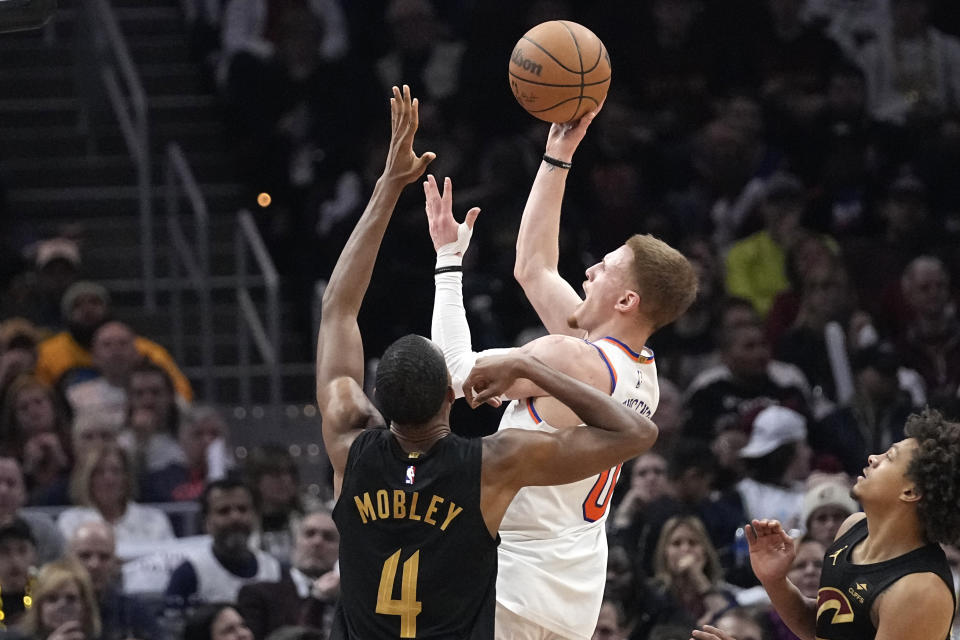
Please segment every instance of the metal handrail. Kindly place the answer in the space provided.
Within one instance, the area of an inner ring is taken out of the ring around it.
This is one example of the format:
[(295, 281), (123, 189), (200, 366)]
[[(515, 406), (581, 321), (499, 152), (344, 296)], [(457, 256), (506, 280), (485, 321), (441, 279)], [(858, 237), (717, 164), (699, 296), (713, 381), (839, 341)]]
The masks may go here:
[[(185, 270), (188, 282), (199, 299), (201, 346), (201, 360), (205, 387), (204, 396), (209, 403), (215, 399), (214, 352), (210, 266), (209, 217), (206, 202), (184, 153), (178, 143), (169, 143), (167, 147), (165, 167), (167, 227), (173, 250), (170, 257), (171, 301), (174, 352), (179, 362), (185, 362), (182, 300), (183, 282), (180, 277), (181, 267)], [(181, 224), (180, 211), (181, 194), (185, 196), (191, 208), (192, 216), (191, 232), (196, 238), (192, 246)]]
[(95, 26), (91, 31), (91, 37), (100, 38), (105, 47), (94, 47), (105, 56), (98, 56), (99, 74), (137, 173), (138, 207), (140, 229), (141, 257), (144, 285), (144, 300), (147, 311), (152, 313), (156, 311), (155, 261), (153, 234), (153, 217), (151, 193), (151, 165), (149, 139), (148, 112), (146, 94), (114, 12), (107, 0), (88, 0), (82, 3), (90, 25)]
[[(237, 326), (237, 338), (240, 373), (240, 400), (242, 404), (251, 404), (251, 379), (250, 346), (251, 338), (269, 371), (270, 405), (279, 407), (282, 399), (280, 360), (279, 276), (250, 212), (242, 209), (238, 214), (238, 224), (235, 235), (236, 277), (236, 294), (240, 313)], [(252, 255), (262, 279), (266, 295), (266, 328), (260, 317), (250, 292), (251, 281), (248, 275), (248, 249)]]

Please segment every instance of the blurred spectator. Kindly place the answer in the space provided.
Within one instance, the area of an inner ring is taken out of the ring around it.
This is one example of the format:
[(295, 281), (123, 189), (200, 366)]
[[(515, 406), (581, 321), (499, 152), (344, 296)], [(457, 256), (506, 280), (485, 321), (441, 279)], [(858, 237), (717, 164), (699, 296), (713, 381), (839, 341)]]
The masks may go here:
[(739, 640), (765, 640), (767, 637), (764, 626), (757, 620), (749, 609), (741, 607), (734, 607), (724, 612), (710, 624)]
[(785, 266), (785, 271), (789, 287), (776, 295), (764, 323), (768, 339), (771, 345), (777, 345), (782, 337), (793, 325), (800, 311), (804, 281), (812, 269), (829, 268), (837, 259), (837, 248), (827, 237), (806, 231), (800, 234), (787, 250)]
[(32, 590), (34, 604), (27, 613), (22, 624), (22, 629), (33, 638), (51, 640), (95, 640), (99, 638), (102, 630), (98, 607), (90, 580), (85, 569), (74, 560), (62, 560), (44, 565), (38, 574)]
[(851, 362), (854, 374), (854, 395), (849, 405), (836, 409), (811, 430), (810, 441), (818, 456), (828, 456), (838, 461), (842, 470), (853, 476), (860, 474), (865, 458), (872, 452), (885, 450), (893, 443), (903, 438), (903, 429), (906, 419), (916, 408), (908, 393), (899, 387), (898, 376), (902, 359), (891, 344), (882, 342), (852, 353)]
[[(71, 285), (65, 292), (61, 301), (61, 312), (68, 329), (41, 342), (38, 348), (37, 376), (47, 384), (68, 386), (71, 382), (85, 380), (96, 376), (91, 355), (89, 351), (94, 333), (109, 317), (109, 294), (103, 286), (89, 281), (78, 281)], [(151, 361), (164, 368), (174, 381), (178, 393), (187, 401), (192, 400), (192, 391), (188, 380), (179, 370), (170, 355), (164, 348), (139, 335), (134, 342), (137, 350)]]
[(234, 464), (227, 451), (228, 425), (218, 410), (212, 406), (192, 406), (180, 428), (178, 442), (184, 454), (184, 462), (172, 462), (163, 468), (149, 473), (141, 484), (141, 490), (145, 500), (155, 502), (180, 501), (194, 501), (199, 498), (207, 481), (221, 480)]
[(144, 603), (122, 593), (120, 561), (116, 555), (116, 546), (113, 528), (105, 522), (87, 522), (78, 527), (68, 542), (70, 554), (87, 570), (98, 605), (103, 632), (99, 640), (124, 640), (131, 637), (140, 640), (161, 640), (156, 618), (151, 615)]
[(663, 520), (659, 520), (651, 510), (652, 505), (673, 492), (667, 478), (667, 461), (661, 454), (653, 452), (649, 452), (634, 459), (625, 471), (629, 478), (629, 486), (607, 523), (610, 537), (627, 550), (637, 567), (647, 572), (651, 571), (654, 546)]
[(335, 568), (339, 551), (339, 534), (330, 514), (325, 511), (316, 511), (305, 516), (298, 526), (291, 568), (283, 572), (279, 582), (255, 582), (241, 587), (237, 599), (237, 607), (257, 640), (263, 640), (273, 631), (285, 625), (293, 624), (317, 629), (325, 639), (328, 635), (333, 621), (334, 608), (338, 598), (340, 577)]
[(44, 503), (43, 497), (69, 473), (71, 463), (66, 442), (67, 422), (59, 401), (52, 389), (32, 375), (26, 374), (18, 377), (7, 388), (0, 425), (0, 449), (22, 461), (23, 472), (27, 483), (28, 503), (34, 504)]
[(300, 493), (299, 471), (296, 462), (286, 448), (278, 444), (267, 443), (252, 449), (245, 461), (243, 470), (247, 483), (256, 494), (260, 511), (260, 548), (285, 563), (290, 561), (297, 525), (304, 511)]
[(919, 372), (926, 384), (930, 405), (944, 408), (953, 399), (960, 384), (960, 323), (957, 319), (955, 306), (951, 299), (950, 279), (948, 271), (939, 259), (929, 256), (922, 256), (913, 260), (905, 269), (901, 282), (904, 296), (912, 316), (900, 341), (898, 350), (903, 358), (903, 365)]
[(823, 107), (829, 72), (843, 58), (839, 46), (823, 34), (817, 25), (805, 23), (801, 14), (805, 0), (767, 0), (767, 23), (756, 39), (757, 43), (752, 61), (759, 66), (761, 89), (766, 104), (772, 112), (770, 119), (780, 127), (801, 131), (807, 128)]
[(137, 350), (135, 345), (136, 335), (130, 327), (118, 321), (106, 321), (94, 332), (91, 343), (91, 352), (92, 364), (99, 373), (97, 377), (71, 384), (64, 389), (65, 396), (75, 414), (90, 411), (96, 411), (119, 427), (123, 423), (127, 405), (127, 389), (133, 369), (145, 358)]
[(237, 53), (230, 64), (225, 100), (241, 176), (253, 203), (254, 194), (269, 193), (272, 202), (266, 216), (258, 217), (261, 232), (280, 272), (288, 282), (291, 297), (300, 307), (295, 318), (303, 329), (309, 328), (309, 304), (316, 279), (327, 276), (320, 267), (327, 257), (317, 250), (317, 226), (321, 203), (333, 200), (349, 215), (354, 209), (343, 203), (360, 199), (361, 182), (357, 174), (362, 170), (366, 146), (349, 134), (349, 128), (341, 126), (346, 118), (368, 124), (372, 107), (380, 102), (372, 69), (363, 55), (337, 60), (321, 57), (320, 44), (338, 25), (324, 21), (307, 3), (291, 1), (269, 3), (266, 30), (275, 48), (275, 54), (265, 59), (245, 51)]
[(727, 321), (720, 329), (719, 342), (722, 363), (704, 371), (692, 382), (686, 393), (689, 415), (683, 432), (689, 436), (711, 440), (720, 433), (729, 430), (749, 431), (749, 426), (756, 412), (769, 405), (784, 405), (809, 415), (808, 401), (809, 386), (802, 372), (794, 365), (773, 360), (763, 332), (759, 325), (745, 318), (744, 323)]
[(225, 83), (233, 56), (243, 51), (262, 59), (270, 59), (275, 53), (279, 16), (286, 6), (300, 5), (308, 9), (313, 16), (325, 25), (318, 47), (318, 52), (324, 60), (334, 60), (343, 57), (349, 49), (349, 40), (343, 10), (335, 0), (290, 0), (286, 3), (263, 0), (229, 0), (224, 7), (221, 33), (222, 47), (218, 64), (218, 81), (221, 86)]
[(30, 528), (25, 521), (19, 518), (13, 518), (0, 525), (0, 590), (3, 596), (2, 605), (3, 617), (2, 622), (6, 628), (15, 625), (21, 621), (29, 607), (29, 598), (33, 592), (31, 588), (32, 572), (37, 563), (37, 557), (34, 539)]
[(795, 176), (781, 173), (771, 177), (766, 183), (760, 205), (765, 224), (763, 229), (732, 245), (726, 259), (725, 283), (728, 294), (750, 300), (761, 317), (765, 317), (772, 305), (776, 295), (789, 287), (786, 270), (786, 252), (802, 233), (801, 223), (806, 201), (803, 185)]
[(78, 461), (71, 479), (71, 496), (75, 505), (60, 514), (57, 524), (66, 539), (71, 538), (79, 526), (87, 522), (106, 522), (113, 526), (118, 545), (132, 545), (172, 539), (174, 535), (171, 524), (166, 514), (156, 508), (138, 504), (134, 501), (136, 480), (125, 452), (118, 445), (109, 445), (88, 452), (86, 457)]
[(4, 317), (21, 316), (41, 328), (52, 331), (60, 330), (63, 326), (63, 318), (60, 311), (60, 302), (65, 291), (78, 278), (81, 262), (80, 249), (75, 241), (63, 236), (39, 241), (33, 249), (33, 269), (22, 274), (10, 287), (2, 305), (2, 313)]
[(255, 505), (253, 492), (243, 483), (229, 478), (208, 484), (200, 498), (201, 512), (206, 531), (211, 537), (211, 546), (191, 552), (186, 560), (174, 570), (164, 593), (169, 606), (184, 608), (190, 603), (235, 602), (240, 588), (245, 584), (261, 581), (278, 581), (281, 577), (280, 563), (266, 552), (251, 549), (250, 538), (256, 526), (258, 514)]
[(645, 584), (645, 574), (624, 547), (612, 542), (608, 550), (607, 571), (603, 598), (616, 603), (623, 616), (620, 626), (630, 638), (643, 638), (651, 618), (649, 613), (644, 610), (643, 605), (647, 598), (647, 588)]
[(621, 606), (617, 601), (606, 599), (602, 602), (595, 630), (590, 640), (626, 640), (626, 630), (624, 627), (625, 615)]
[(40, 565), (57, 559), (63, 554), (64, 539), (49, 516), (33, 513), (26, 513), (21, 510), (25, 503), (26, 494), (23, 476), (18, 461), (13, 457), (0, 456), (0, 526), (18, 520), (25, 522), (29, 528), (35, 547), (37, 559)]
[(878, 33), (878, 38), (865, 45), (859, 53), (859, 61), (866, 74), (870, 109), (876, 119), (897, 124), (922, 124), (960, 106), (960, 41), (955, 37), (947, 35), (929, 23), (929, 0), (890, 0), (891, 16), (890, 27)]
[[(734, 604), (733, 593), (723, 582), (723, 574), (719, 560), (702, 524), (696, 516), (679, 516), (666, 521), (657, 544), (654, 560), (654, 576), (650, 583), (648, 598), (639, 605), (645, 610), (643, 618), (646, 622), (646, 633), (652, 626), (666, 623), (684, 625), (688, 630), (697, 625), (712, 621), (715, 615)], [(638, 633), (639, 629), (635, 628), (631, 637)]]
[(127, 394), (128, 402), (125, 428), (118, 437), (118, 443), (131, 455), (137, 475), (142, 478), (149, 474), (163, 469), (172, 464), (184, 464), (185, 455), (177, 440), (181, 419), (181, 412), (171, 379), (163, 369), (149, 362), (142, 362), (130, 373)]
[(389, 47), (385, 55), (376, 60), (376, 69), (382, 91), (406, 82), (414, 92), (423, 97), (421, 111), (421, 126), (436, 119), (435, 109), (443, 109), (444, 105), (451, 100), (459, 89), (459, 75), (460, 61), (466, 46), (456, 36), (429, 0), (389, 0), (385, 16), (388, 29)]
[[(826, 549), (829, 545), (806, 536), (797, 541), (797, 549), (791, 569), (787, 572), (787, 577), (798, 589), (805, 598), (817, 599), (822, 565)], [(771, 608), (768, 613), (768, 617), (773, 628), (773, 640), (798, 640), (797, 636), (789, 629), (775, 610)]]
[(232, 604), (224, 603), (203, 605), (187, 619), (183, 632), (182, 640), (253, 640), (253, 636), (245, 621)]
[(742, 501), (747, 521), (757, 518), (770, 518), (779, 520), (786, 530), (799, 528), (802, 523), (803, 482), (810, 473), (810, 447), (806, 444), (807, 430), (804, 416), (790, 409), (780, 406), (769, 406), (756, 415), (748, 443), (740, 452), (740, 457), (745, 459), (747, 476), (736, 485)]
[(804, 12), (805, 17), (812, 22), (823, 25), (829, 36), (837, 42), (848, 56), (853, 56), (866, 44), (879, 38), (881, 33), (889, 28), (890, 22), (889, 0), (860, 0), (856, 3), (845, 0), (807, 0)]
[(14, 317), (0, 323), (0, 397), (4, 396), (10, 383), (19, 375), (33, 371), (37, 361), (37, 345), (43, 338), (43, 333), (27, 320), (18, 317)]
[[(848, 286), (848, 278), (841, 262), (836, 258), (808, 267), (802, 275), (802, 295), (797, 316), (793, 324), (777, 342), (775, 356), (778, 360), (798, 365), (812, 387), (814, 416), (822, 416), (837, 403), (844, 403), (849, 399), (838, 394), (842, 388), (849, 389), (850, 372), (846, 354), (849, 344), (855, 344), (856, 334), (871, 322), (863, 313), (854, 317), (857, 306)], [(832, 323), (841, 330), (841, 342), (837, 347), (840, 353), (831, 350), (827, 326)]]
[(937, 252), (944, 247), (944, 234), (929, 209), (927, 187), (911, 173), (903, 173), (895, 178), (881, 195), (877, 209), (881, 229), (879, 237), (847, 240), (844, 245), (844, 256), (852, 280), (857, 290), (858, 298), (878, 324), (881, 335), (895, 335), (901, 332), (906, 321), (905, 314), (900, 308), (906, 307), (900, 285), (901, 275), (909, 263), (917, 257)]
[(832, 544), (841, 525), (846, 518), (859, 510), (858, 504), (850, 495), (851, 483), (838, 479), (829, 479), (817, 482), (812, 481), (803, 498), (802, 528), (806, 531), (806, 537), (821, 544), (825, 548)]

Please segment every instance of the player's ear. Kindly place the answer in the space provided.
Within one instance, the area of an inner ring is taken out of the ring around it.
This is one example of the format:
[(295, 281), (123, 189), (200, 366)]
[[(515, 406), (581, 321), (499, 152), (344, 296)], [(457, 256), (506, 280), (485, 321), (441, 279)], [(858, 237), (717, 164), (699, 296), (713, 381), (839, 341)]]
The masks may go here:
[(901, 491), (900, 499), (906, 502), (915, 502), (919, 501), (922, 497), (914, 484), (909, 484)]
[(640, 295), (635, 291), (627, 289), (623, 291), (620, 298), (616, 304), (616, 310), (624, 312), (629, 312), (640, 306), (642, 300)]

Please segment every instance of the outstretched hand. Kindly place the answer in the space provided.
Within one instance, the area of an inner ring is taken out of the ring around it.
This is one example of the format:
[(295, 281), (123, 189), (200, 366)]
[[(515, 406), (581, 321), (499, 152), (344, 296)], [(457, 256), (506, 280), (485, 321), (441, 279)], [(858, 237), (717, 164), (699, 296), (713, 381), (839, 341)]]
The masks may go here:
[(514, 350), (506, 354), (479, 358), (471, 371), (464, 381), (462, 386), (465, 398), (471, 407), (475, 408), (484, 403), (488, 403), (494, 406), (500, 406), (499, 397), (519, 378), (523, 377), (523, 363), (527, 356)]
[[(444, 178), (443, 193), (439, 189), (435, 178), (431, 173), (423, 184), (425, 196), (425, 207), (430, 234), (435, 250), (439, 250), (443, 246), (461, 241), (463, 245), (458, 252), (462, 254), (466, 251), (466, 246), (469, 242), (469, 238), (461, 238), (462, 233), (460, 224), (456, 222), (452, 212), (453, 204), (453, 193), (452, 180), (448, 177)], [(464, 223), (468, 232), (472, 232), (473, 227), (480, 212), (480, 208), (474, 207), (467, 212)]]
[(571, 161), (574, 153), (584, 137), (588, 128), (603, 106), (603, 102), (593, 110), (588, 112), (577, 120), (565, 123), (553, 123), (550, 128), (545, 150), (548, 155), (567, 162)]
[(718, 628), (710, 625), (703, 625), (702, 630), (693, 629), (691, 640), (736, 640), (735, 638)]
[(760, 520), (754, 519), (751, 524), (746, 525), (745, 530), (749, 549), (751, 565), (756, 576), (763, 583), (785, 579), (792, 565), (796, 555), (796, 546), (793, 539), (784, 531), (780, 522), (776, 520)]
[(436, 153), (426, 152), (421, 156), (417, 156), (412, 147), (414, 135), (419, 125), (419, 101), (415, 98), (411, 98), (410, 87), (405, 84), (401, 90), (394, 86), (391, 101), (391, 114), (392, 134), (383, 177), (400, 180), (405, 184), (412, 182), (421, 176), (429, 163), (435, 159)]

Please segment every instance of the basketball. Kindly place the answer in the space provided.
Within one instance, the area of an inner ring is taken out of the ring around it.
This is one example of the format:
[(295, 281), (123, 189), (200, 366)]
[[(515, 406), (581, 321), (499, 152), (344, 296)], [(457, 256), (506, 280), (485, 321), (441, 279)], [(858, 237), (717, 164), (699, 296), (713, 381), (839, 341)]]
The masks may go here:
[(508, 77), (513, 94), (522, 107), (533, 116), (548, 122), (562, 123), (575, 120), (598, 106), (606, 97), (611, 78), (611, 68), (609, 56), (603, 42), (588, 28), (572, 21), (556, 20), (542, 23), (529, 30), (514, 47), (508, 67)]

